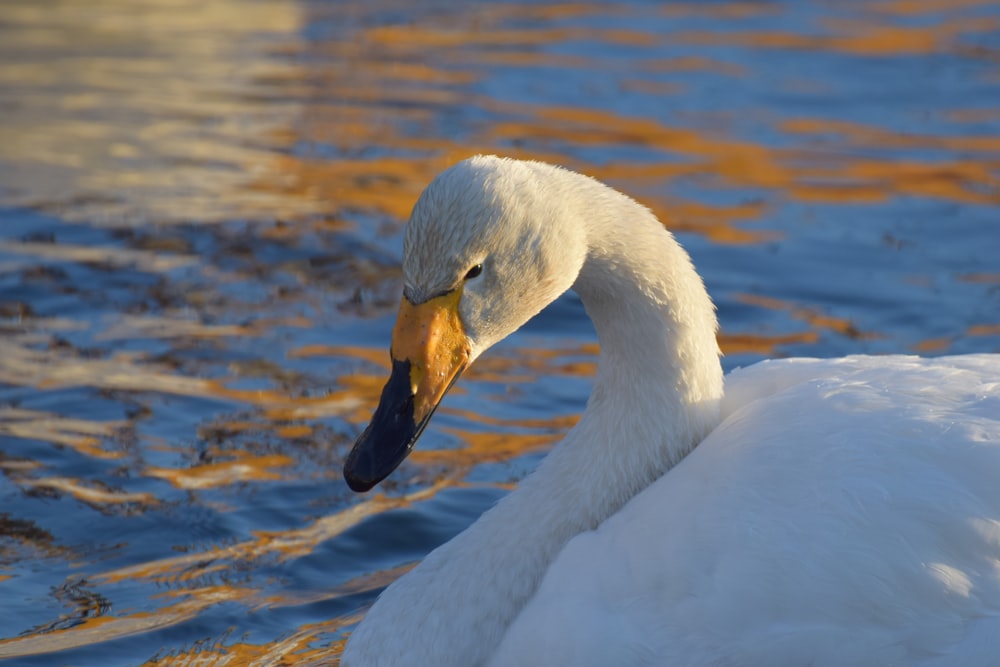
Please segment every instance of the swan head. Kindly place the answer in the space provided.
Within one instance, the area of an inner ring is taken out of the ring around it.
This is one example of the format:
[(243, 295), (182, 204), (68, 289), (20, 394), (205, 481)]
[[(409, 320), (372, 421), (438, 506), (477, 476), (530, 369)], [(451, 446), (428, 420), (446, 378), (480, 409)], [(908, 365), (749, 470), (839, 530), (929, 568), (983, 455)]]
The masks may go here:
[(367, 491), (390, 474), (406, 458), (442, 398), (463, 371), (485, 350), (517, 329), (573, 285), (587, 254), (584, 232), (573, 209), (572, 187), (595, 181), (551, 165), (479, 155), (461, 162), (440, 174), (419, 197), (405, 231), (403, 261), (404, 290), (391, 342), (392, 370), (371, 423), (358, 439), (345, 463), (344, 476), (353, 491)]

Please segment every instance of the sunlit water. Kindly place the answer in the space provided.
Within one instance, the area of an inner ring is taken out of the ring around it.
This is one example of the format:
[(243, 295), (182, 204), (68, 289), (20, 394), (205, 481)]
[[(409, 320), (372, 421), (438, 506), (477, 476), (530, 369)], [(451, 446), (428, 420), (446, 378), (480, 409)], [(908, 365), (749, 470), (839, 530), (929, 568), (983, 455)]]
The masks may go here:
[(690, 250), (719, 308), (727, 369), (770, 356), (900, 352), (934, 354), (1000, 350), (1000, 6), (974, 0), (886, 0), (875, 2), (630, 3), (268, 2), (249, 0), (5, 0), (0, 8), (0, 527), (0, 656), (21, 665), (268, 664), (336, 662), (341, 641), (384, 585), (469, 523), (529, 471), (582, 410), (596, 364), (594, 334), (574, 296), (564, 298), (478, 363), (446, 400), (414, 455), (376, 495), (352, 496), (340, 478), (341, 461), (371, 412), (386, 374), (388, 338), (399, 293), (400, 229), (418, 192), (443, 166), (480, 151), (559, 162), (608, 181), (652, 207)]

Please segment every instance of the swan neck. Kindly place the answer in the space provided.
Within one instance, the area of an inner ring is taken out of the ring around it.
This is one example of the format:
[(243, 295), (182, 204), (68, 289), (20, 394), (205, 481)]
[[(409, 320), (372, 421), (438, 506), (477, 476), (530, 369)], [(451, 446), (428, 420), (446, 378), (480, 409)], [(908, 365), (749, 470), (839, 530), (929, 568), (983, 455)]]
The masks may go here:
[(621, 449), (643, 453), (648, 460), (636, 460), (634, 473), (642, 477), (644, 471), (658, 477), (685, 456), (718, 422), (723, 383), (714, 306), (687, 253), (649, 210), (614, 190), (601, 196), (614, 198), (617, 206), (591, 207), (608, 213), (586, 219), (589, 253), (574, 286), (594, 324), (601, 349), (595, 385), (581, 422), (609, 443), (618, 443)]
[[(596, 327), (601, 349), (595, 386), (580, 421), (519, 486), (458, 537), (433, 552), (402, 580), (385, 591), (349, 644), (343, 665), (405, 665), (410, 655), (429, 656), (441, 667), (477, 666), (485, 663), (520, 610), (534, 594), (548, 567), (571, 538), (596, 527), (688, 453), (718, 421), (722, 382), (713, 306), (686, 253), (650, 212), (627, 197), (586, 177), (536, 166), (544, 172), (554, 215), (549, 220), (569, 237), (578, 238), (579, 224), (585, 226), (586, 254), (574, 285)], [(407, 610), (435, 610), (415, 620), (402, 618)]]

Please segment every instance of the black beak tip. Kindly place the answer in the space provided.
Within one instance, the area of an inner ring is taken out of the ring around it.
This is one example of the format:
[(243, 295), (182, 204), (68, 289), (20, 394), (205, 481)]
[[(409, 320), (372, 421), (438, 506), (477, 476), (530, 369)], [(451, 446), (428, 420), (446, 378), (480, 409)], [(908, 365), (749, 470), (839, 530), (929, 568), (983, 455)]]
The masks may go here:
[(356, 443), (344, 464), (343, 475), (349, 487), (355, 492), (367, 492), (391, 474), (406, 457), (412, 445), (412, 429), (407, 429), (402, 433), (394, 431), (388, 434), (382, 433), (380, 429), (369, 426)]
[(421, 429), (414, 421), (414, 407), (410, 384), (410, 361), (394, 361), (390, 378), (385, 386), (378, 406), (370, 424), (357, 440), (344, 465), (344, 477), (349, 487), (356, 492), (366, 492), (391, 474), (409, 453)]
[(350, 470), (345, 467), (344, 472), (344, 477), (349, 487), (353, 492), (360, 493), (366, 492), (370, 490), (381, 480), (372, 478), (368, 476), (362, 476), (358, 475), (352, 470)]
[(437, 407), (433, 406), (416, 420), (414, 413), (414, 399), (410, 385), (410, 361), (394, 361), (390, 378), (384, 388), (377, 408), (370, 424), (358, 438), (344, 464), (343, 474), (348, 486), (355, 492), (361, 493), (369, 491), (393, 472), (409, 454)]
[(390, 453), (394, 448), (388, 448), (384, 447), (386, 439), (389, 443), (396, 444), (395, 439), (379, 437), (382, 433), (373, 433), (374, 425), (370, 425), (358, 439), (344, 464), (343, 473), (345, 480), (352, 491), (360, 493), (368, 491), (388, 476), (403, 458), (397, 455), (386, 460), (387, 448)]

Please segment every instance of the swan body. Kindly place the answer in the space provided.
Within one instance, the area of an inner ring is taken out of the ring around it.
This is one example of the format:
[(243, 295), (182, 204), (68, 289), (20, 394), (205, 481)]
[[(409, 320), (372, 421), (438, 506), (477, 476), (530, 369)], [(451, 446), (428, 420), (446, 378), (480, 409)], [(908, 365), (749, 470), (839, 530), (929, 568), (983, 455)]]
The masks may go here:
[(351, 488), (366, 490), (390, 473), (412, 447), (441, 397), (469, 363), (567, 289), (576, 289), (595, 325), (602, 350), (594, 390), (579, 422), (524, 482), (465, 531), (385, 590), (348, 641), (341, 664), (346, 667), (592, 665), (650, 666), (899, 665), (926, 667), (997, 665), (1000, 657), (1000, 355), (974, 355), (927, 360), (913, 357), (851, 357), (834, 360), (800, 359), (764, 362), (722, 378), (713, 306), (686, 253), (648, 210), (597, 181), (549, 165), (480, 156), (455, 165), (430, 184), (413, 210), (404, 245), (404, 297), (392, 342), (393, 372), (374, 417), (344, 467)]

